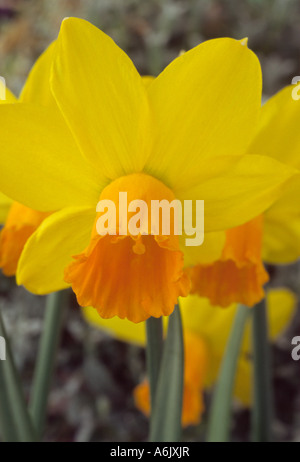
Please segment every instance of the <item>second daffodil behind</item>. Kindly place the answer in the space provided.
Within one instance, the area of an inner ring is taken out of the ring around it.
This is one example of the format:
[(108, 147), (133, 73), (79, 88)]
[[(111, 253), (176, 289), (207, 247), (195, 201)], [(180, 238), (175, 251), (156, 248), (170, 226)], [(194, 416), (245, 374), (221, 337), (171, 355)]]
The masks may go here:
[[(197, 265), (188, 271), (192, 282), (192, 291), (202, 296), (208, 297), (212, 304), (225, 307), (236, 302), (251, 306), (260, 301), (264, 296), (263, 285), (268, 281), (269, 276), (264, 267), (263, 261), (274, 264), (289, 263), (296, 261), (300, 256), (300, 206), (299, 202), (300, 186), (299, 176), (295, 176), (288, 184), (282, 196), (271, 205), (263, 214), (256, 217), (247, 223), (227, 231), (225, 244), (221, 256), (215, 262)], [(248, 150), (249, 153), (264, 154), (281, 161), (300, 171), (300, 139), (298, 127), (300, 122), (300, 109), (299, 102), (292, 99), (293, 87), (286, 87), (270, 99), (262, 108), (260, 121), (256, 133)]]
[[(244, 42), (226, 38), (208, 41), (177, 58), (156, 78), (146, 86), (129, 58), (109, 37), (84, 20), (70, 18), (64, 20), (55, 46), (48, 100), (53, 102), (46, 108), (36, 104), (2, 105), (0, 113), (2, 132), (0, 143), (1, 188), (5, 194), (34, 209), (48, 212), (59, 210), (46, 219), (27, 242), (19, 264), (16, 280), (33, 292), (42, 294), (72, 286), (80, 305), (92, 305), (104, 319), (117, 315), (135, 322), (171, 313), (178, 297), (188, 295), (190, 283), (183, 266), (213, 260), (220, 254), (224, 242), (223, 231), (246, 222), (263, 212), (280, 195), (282, 187), (294, 174), (294, 169), (270, 158), (245, 154), (254, 132), (260, 109), (261, 95), (261, 72), (259, 62)], [(96, 207), (99, 200), (112, 200), (119, 209), (119, 192), (126, 192), (129, 200), (143, 200), (149, 205), (150, 200), (205, 200), (205, 237), (203, 246), (191, 248), (184, 245), (185, 236), (146, 234), (141, 236), (99, 235), (96, 231), (97, 216)]]

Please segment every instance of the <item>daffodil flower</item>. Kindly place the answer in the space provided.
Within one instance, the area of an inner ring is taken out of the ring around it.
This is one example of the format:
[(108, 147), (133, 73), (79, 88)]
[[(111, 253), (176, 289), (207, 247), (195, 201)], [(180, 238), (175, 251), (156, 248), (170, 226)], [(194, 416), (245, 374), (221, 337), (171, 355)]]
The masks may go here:
[[(180, 300), (183, 325), (185, 356), (183, 407), (182, 422), (184, 426), (198, 424), (201, 420), (201, 416), (204, 410), (203, 391), (212, 387), (216, 382), (226, 346), (238, 307), (235, 303), (225, 310), (220, 307), (213, 307), (207, 299), (194, 295), (190, 295)], [(267, 306), (269, 321), (269, 328), (270, 340), (273, 341), (283, 333), (295, 314), (296, 300), (292, 292), (285, 289), (277, 289), (269, 292), (267, 298)], [(144, 323), (134, 324), (117, 318), (106, 320), (100, 318), (93, 308), (87, 307), (82, 310), (84, 318), (94, 326), (121, 340), (143, 346), (145, 342), (145, 328)], [(234, 395), (244, 406), (252, 406), (252, 382), (251, 327), (249, 322), (245, 330), (237, 366)], [(146, 415), (150, 415), (149, 383), (145, 379), (134, 391), (134, 397), (137, 407), (143, 411)], [(163, 324), (167, 325), (167, 318)]]
[[(243, 225), (226, 231), (226, 241), (220, 258), (210, 264), (198, 265), (188, 271), (192, 282), (192, 292), (209, 298), (212, 304), (225, 307), (234, 302), (242, 303), (248, 306), (252, 306), (260, 301), (264, 296), (263, 285), (269, 280), (269, 276), (264, 267), (263, 261), (273, 264), (284, 264), (296, 261), (300, 256), (300, 207), (299, 203), (300, 187), (299, 178), (295, 177), (288, 185), (283, 195), (262, 214)], [(293, 86), (288, 86), (270, 99), (263, 107), (260, 121), (256, 135), (248, 149), (248, 153), (264, 154), (281, 161), (295, 168), (300, 172), (300, 137), (298, 127), (300, 120), (300, 106), (298, 101), (293, 100), (292, 96)]]
[[(300, 112), (300, 103), (292, 98), (293, 86), (288, 86), (271, 98), (263, 107), (260, 124), (258, 126), (258, 131), (249, 149), (249, 152), (262, 153), (295, 168), (300, 172), (300, 138), (299, 134)], [(288, 185), (284, 193), (263, 215), (263, 246), (262, 250), (263, 260), (272, 264), (283, 264), (290, 263), (298, 259), (300, 255), (300, 207), (299, 203), (300, 191), (300, 183), (296, 176)]]
[[(72, 286), (80, 305), (92, 305), (104, 319), (116, 316), (138, 322), (153, 316), (169, 315), (173, 311), (177, 298), (189, 294), (190, 283), (183, 266), (211, 260), (221, 253), (223, 231), (243, 223), (262, 213), (281, 193), (282, 187), (294, 174), (294, 170), (269, 157), (245, 155), (254, 133), (260, 111), (261, 91), (261, 72), (258, 60), (243, 42), (225, 38), (205, 42), (174, 60), (156, 79), (145, 85), (129, 57), (106, 35), (84, 20), (70, 18), (64, 20), (55, 46), (51, 77), (51, 93), (45, 88), (45, 105), (29, 104), (2, 106), (0, 114), (2, 130), (0, 163), (3, 174), (0, 186), (4, 193), (32, 208), (47, 212), (58, 210), (44, 221), (28, 241), (21, 256), (16, 280), (33, 292), (43, 294)], [(130, 198), (142, 200), (149, 204), (149, 200), (205, 200), (205, 240), (203, 245), (192, 250), (184, 245), (184, 236), (145, 235), (141, 236), (101, 236), (96, 233), (97, 216), (95, 209), (100, 199), (112, 200), (119, 209), (119, 191), (126, 192)]]

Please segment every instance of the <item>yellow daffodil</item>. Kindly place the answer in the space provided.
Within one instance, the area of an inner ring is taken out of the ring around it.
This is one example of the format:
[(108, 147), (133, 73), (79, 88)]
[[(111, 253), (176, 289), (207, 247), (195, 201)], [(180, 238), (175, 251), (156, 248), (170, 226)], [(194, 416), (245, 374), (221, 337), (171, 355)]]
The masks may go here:
[[(262, 116), (258, 132), (250, 147), (251, 152), (262, 153), (270, 157), (281, 161), (300, 170), (300, 138), (299, 134), (300, 112), (300, 102), (292, 98), (293, 86), (288, 86), (271, 98), (263, 107)], [(292, 262), (299, 258), (300, 254), (300, 207), (298, 199), (300, 195), (300, 183), (296, 177), (289, 184), (284, 193), (264, 214), (263, 225), (263, 258), (266, 262), (275, 264)]]
[[(192, 292), (209, 298), (212, 304), (226, 307), (235, 301), (251, 307), (264, 297), (263, 286), (269, 278), (262, 261), (275, 264), (290, 263), (298, 259), (300, 255), (300, 207), (299, 203), (300, 185), (299, 179), (296, 178), (290, 182), (283, 195), (261, 215), (247, 223), (235, 228), (226, 231), (226, 240), (221, 256), (217, 261), (203, 265), (197, 265), (188, 271), (192, 282)], [(269, 100), (263, 107), (260, 121), (257, 132), (249, 148), (247, 153), (264, 154), (292, 166), (300, 171), (300, 139), (298, 127), (300, 122), (300, 103), (292, 98), (293, 87), (287, 87)]]
[[(127, 55), (107, 36), (86, 21), (70, 18), (63, 21), (60, 33), (55, 45), (51, 77), (51, 91), (45, 87), (45, 106), (32, 103), (1, 107), (0, 118), (2, 129), (0, 162), (2, 174), (0, 190), (30, 207), (47, 212), (60, 210), (46, 219), (28, 241), (22, 254), (17, 273), (18, 283), (39, 294), (60, 290), (71, 284), (80, 305), (92, 305), (104, 319), (117, 316), (139, 322), (153, 316), (170, 315), (178, 296), (187, 295), (190, 285), (183, 266), (213, 260), (220, 255), (223, 244), (223, 230), (242, 224), (263, 212), (281, 193), (282, 186), (294, 175), (294, 170), (270, 158), (245, 154), (254, 133), (260, 110), (261, 90), (261, 72), (257, 58), (242, 42), (227, 38), (208, 41), (177, 58), (151, 83), (145, 84)], [(118, 211), (120, 191), (128, 193), (129, 198), (142, 200), (149, 204), (149, 200), (205, 200), (205, 240), (202, 246), (192, 249), (184, 245), (184, 236), (145, 235), (137, 237), (132, 235), (100, 236), (96, 231), (97, 216), (95, 209), (99, 200), (113, 200)]]
[[(0, 199), (0, 224), (4, 224), (3, 228), (0, 232), (0, 267), (6, 276), (11, 276), (16, 274), (17, 266), (24, 246), (28, 239), (33, 233), (44, 219), (49, 216), (49, 212), (40, 212), (27, 207), (6, 197), (1, 192)], [(45, 99), (45, 92), (43, 88), (46, 81), (48, 86), (47, 73), (49, 78), (49, 70), (47, 70), (53, 50), (53, 44), (48, 49), (45, 56), (39, 58), (30, 73), (19, 99), (16, 98), (7, 88), (5, 89), (6, 97), (4, 100), (0, 100), (1, 104), (20, 104), (29, 102), (33, 103), (42, 104), (48, 103)], [(0, 81), (0, 86), (4, 83)]]
[[(190, 295), (180, 300), (183, 325), (185, 353), (184, 386), (182, 425), (198, 424), (201, 419), (201, 415), (204, 409), (203, 398), (203, 390), (211, 388), (217, 380), (220, 366), (237, 309), (237, 305), (233, 305), (225, 311), (219, 307), (212, 307), (208, 300), (194, 295)], [(295, 310), (295, 297), (289, 290), (277, 289), (269, 292), (267, 298), (267, 306), (269, 321), (269, 328), (270, 340), (274, 341), (285, 329), (293, 317)], [(100, 318), (93, 308), (83, 308), (83, 314), (85, 319), (94, 326), (105, 330), (110, 334), (121, 340), (134, 343), (141, 346), (145, 345), (145, 328), (144, 323), (134, 324), (117, 318), (106, 320)], [(251, 349), (251, 326), (249, 322), (246, 327), (237, 366), (234, 395), (244, 406), (250, 406), (252, 401), (252, 372)], [(145, 379), (135, 390), (134, 395), (136, 404), (146, 415), (150, 415), (149, 385)]]

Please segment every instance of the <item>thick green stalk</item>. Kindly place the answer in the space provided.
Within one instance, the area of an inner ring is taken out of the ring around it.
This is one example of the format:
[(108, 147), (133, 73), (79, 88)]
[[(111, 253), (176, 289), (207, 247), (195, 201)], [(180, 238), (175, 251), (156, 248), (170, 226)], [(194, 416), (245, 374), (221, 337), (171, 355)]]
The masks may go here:
[(30, 417), (27, 408), (26, 403), (21, 385), (21, 380), (15, 366), (10, 346), (9, 339), (8, 339), (0, 311), (0, 336), (5, 339), (6, 348), (6, 359), (0, 361), (0, 411), (1, 431), (3, 439), (10, 442), (31, 442), (36, 441), (36, 437)]
[(181, 438), (181, 421), (183, 394), (184, 355), (183, 337), (181, 317), (179, 306), (176, 305), (173, 313), (170, 315), (167, 336), (165, 341), (159, 377), (156, 392), (154, 404), (152, 411), (150, 430), (150, 441), (157, 442), (178, 442)]
[(237, 363), (246, 323), (250, 314), (250, 310), (247, 306), (240, 305), (237, 312), (221, 366), (217, 383), (214, 391), (210, 414), (207, 440), (210, 442), (226, 442), (229, 440), (231, 421), (231, 411), (232, 399)]
[(60, 339), (61, 329), (65, 303), (66, 299), (66, 291), (60, 291), (49, 295), (46, 302), (45, 319), (41, 338), (36, 367), (34, 375), (32, 395), (31, 396), (30, 409), (34, 425), (37, 433), (40, 438), (43, 434), (46, 417), (47, 404), (55, 362), (58, 344)]
[(272, 441), (271, 425), (273, 414), (273, 399), (272, 384), (271, 369), (270, 346), (268, 339), (268, 326), (265, 299), (253, 308), (253, 351), (254, 373), (254, 401), (252, 419), (252, 437), (255, 442), (268, 442)]
[(150, 390), (151, 406), (153, 406), (155, 397), (161, 362), (163, 346), (163, 329), (162, 318), (158, 318), (150, 317), (146, 322), (146, 326), (147, 346), (146, 350), (147, 362), (147, 367), (150, 386)]

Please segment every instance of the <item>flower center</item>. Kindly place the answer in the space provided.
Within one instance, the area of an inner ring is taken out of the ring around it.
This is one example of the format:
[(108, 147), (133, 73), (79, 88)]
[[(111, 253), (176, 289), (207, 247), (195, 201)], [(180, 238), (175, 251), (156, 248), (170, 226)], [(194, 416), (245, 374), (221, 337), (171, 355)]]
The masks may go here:
[(139, 173), (122, 177), (109, 184), (102, 192), (97, 207), (97, 216), (93, 233), (93, 238), (97, 235), (113, 235), (122, 238), (122, 236), (131, 236), (134, 240), (133, 251), (138, 254), (145, 253), (145, 248), (142, 243), (141, 236), (154, 235), (156, 240), (160, 242), (165, 242), (165, 247), (176, 249), (178, 240), (178, 227), (180, 215), (178, 215), (178, 207), (182, 206), (175, 198), (173, 192), (160, 181), (155, 178), (145, 174)]
[[(65, 270), (65, 281), (71, 284), (81, 306), (94, 306), (102, 318), (110, 318), (116, 315), (138, 323), (151, 316), (158, 317), (171, 314), (179, 296), (186, 296), (189, 290), (189, 279), (183, 272), (183, 255), (179, 248), (179, 239), (174, 225), (176, 213), (167, 206), (175, 199), (173, 192), (160, 181), (148, 175), (140, 173), (122, 177), (114, 181), (102, 191), (97, 207), (97, 212), (89, 245)], [(165, 209), (153, 210), (153, 206), (164, 200)], [(165, 227), (167, 220), (169, 216), (169, 229)]]

